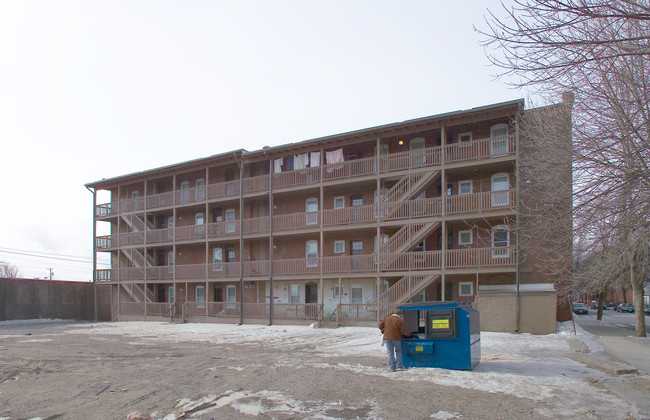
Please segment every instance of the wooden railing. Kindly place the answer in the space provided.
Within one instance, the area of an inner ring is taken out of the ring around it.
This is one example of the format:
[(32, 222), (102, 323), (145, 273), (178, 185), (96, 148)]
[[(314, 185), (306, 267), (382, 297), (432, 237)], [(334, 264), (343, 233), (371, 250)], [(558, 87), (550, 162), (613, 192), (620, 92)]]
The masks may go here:
[[(321, 270), (325, 274), (360, 272), (375, 273), (378, 267), (383, 272), (430, 270), (442, 270), (444, 259), (446, 269), (500, 267), (512, 267), (516, 265), (515, 247), (496, 247), (492, 248), (471, 248), (417, 252), (388, 253), (364, 255), (273, 260), (273, 275), (291, 275), (318, 274)], [(240, 262), (231, 262), (227, 263), (218, 263), (146, 267), (147, 280), (172, 279), (174, 274), (176, 279), (214, 279), (239, 276)], [(136, 267), (120, 268), (118, 269), (96, 270), (97, 281), (123, 281), (144, 280), (145, 269)], [(244, 273), (246, 277), (269, 276), (269, 260), (243, 262)]]
[(244, 178), (243, 183), (243, 193), (251, 193), (267, 191), (269, 190), (269, 175), (262, 175), (254, 177)]
[(323, 168), (323, 181), (349, 178), (366, 175), (371, 175), (375, 173), (375, 157), (360, 159), (325, 165)]
[(174, 196), (172, 192), (167, 192), (151, 195), (146, 197), (146, 209), (152, 209), (169, 206), (173, 205)]
[(269, 233), (269, 219), (268, 215), (263, 217), (244, 219), (242, 222), (243, 225), (242, 228), (244, 234), (255, 233)]
[(344, 225), (376, 221), (375, 205), (364, 205), (362, 206), (349, 207), (338, 209), (330, 209), (322, 211), (323, 217), (323, 225), (327, 226)]
[(405, 302), (419, 292), (428, 285), (441, 276), (437, 275), (425, 276), (417, 275), (409, 275), (402, 278), (385, 292), (380, 295), (375, 301), (378, 311), (379, 319), (383, 319), (386, 316), (398, 305)]
[(105, 203), (103, 204), (98, 204), (96, 207), (96, 215), (98, 218), (107, 217), (111, 215), (112, 215), (112, 203)]
[(273, 174), (273, 188), (276, 189), (287, 187), (291, 187), (308, 184), (316, 183), (320, 182), (320, 175), (321, 167), (314, 167), (312, 168), (308, 168)]
[(446, 162), (454, 162), (492, 158), (507, 156), (515, 153), (516, 145), (514, 135), (504, 136), (474, 140), (468, 143), (456, 143), (446, 146)]
[(457, 214), (481, 212), (509, 209), (514, 209), (516, 205), (516, 189), (508, 189), (510, 190), (484, 192), (464, 195), (449, 196), (445, 197), (446, 206), (445, 210), (447, 214)]
[(377, 305), (374, 303), (350, 303), (346, 304), (337, 304), (337, 311), (339, 314), (339, 319), (345, 322), (346, 320), (355, 321), (375, 321), (377, 318)]
[(209, 184), (207, 187), (207, 199), (218, 199), (222, 198), (239, 196), (240, 192), (239, 180), (231, 181), (213, 184)]

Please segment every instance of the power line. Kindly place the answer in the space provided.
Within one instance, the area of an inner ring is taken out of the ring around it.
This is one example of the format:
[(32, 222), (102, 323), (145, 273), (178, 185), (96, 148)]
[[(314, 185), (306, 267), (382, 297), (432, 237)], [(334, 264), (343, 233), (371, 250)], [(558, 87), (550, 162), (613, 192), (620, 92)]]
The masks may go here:
[[(8, 251), (4, 249), (0, 248), (0, 253), (13, 254), (18, 255), (22, 255), (32, 257), (50, 259), (64, 261), (76, 262), (77, 263), (92, 264), (92, 260), (82, 260), (78, 259), (64, 258), (56, 256), (44, 255), (38, 255), (34, 253), (26, 252)], [(85, 257), (77, 257), (80, 258), (87, 258)], [(53, 255), (58, 255), (56, 254), (50, 254)]]
[(33, 254), (38, 254), (54, 256), (59, 257), (68, 257), (82, 259), (92, 259), (92, 257), (74, 255), (66, 254), (53, 253), (41, 251), (28, 250), (11, 248), (4, 247), (0, 247), (0, 252), (7, 250), (7, 252), (11, 251), (16, 252), (21, 252)]

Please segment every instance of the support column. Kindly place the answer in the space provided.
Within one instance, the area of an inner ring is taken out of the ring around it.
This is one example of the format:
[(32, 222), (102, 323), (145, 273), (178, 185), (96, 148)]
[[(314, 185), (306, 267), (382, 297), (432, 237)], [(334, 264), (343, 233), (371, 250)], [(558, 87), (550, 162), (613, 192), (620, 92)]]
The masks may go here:
[(446, 215), (447, 203), (447, 186), (446, 167), (447, 149), (445, 129), (443, 125), (441, 128), (441, 198), (442, 205), (441, 214), (441, 240), (442, 242), (441, 247), (442, 251), (441, 266), (442, 273), (441, 278), (441, 294), (440, 299), (445, 302), (446, 286), (446, 277), (447, 247), (448, 238), (447, 237)]

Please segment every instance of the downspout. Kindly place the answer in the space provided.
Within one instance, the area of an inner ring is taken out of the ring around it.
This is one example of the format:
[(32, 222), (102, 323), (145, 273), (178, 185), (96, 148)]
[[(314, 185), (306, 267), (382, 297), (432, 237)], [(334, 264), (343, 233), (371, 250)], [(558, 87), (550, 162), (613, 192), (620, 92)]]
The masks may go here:
[(94, 314), (94, 320), (96, 323), (98, 319), (97, 315), (98, 311), (97, 304), (96, 281), (96, 272), (97, 268), (96, 253), (96, 197), (96, 191), (91, 189), (87, 187), (85, 188), (93, 194), (93, 231), (92, 235), (93, 245), (92, 247), (93, 251), (93, 272), (92, 276), (93, 290)]
[(240, 181), (239, 185), (240, 189), (239, 194), (239, 235), (240, 267), (240, 321), (238, 325), (243, 325), (243, 258), (244, 254), (243, 245), (243, 180), (243, 163), (241, 159), (237, 160), (237, 154), (233, 153), (235, 160), (239, 167), (240, 171)]
[(515, 247), (516, 269), (516, 303), (515, 301), (516, 321), (515, 332), (518, 333), (520, 328), (520, 243), (519, 239), (520, 219), (520, 174), (519, 170), (520, 166), (519, 127), (520, 111), (519, 109), (516, 114), (515, 127), (515, 136), (516, 158), (515, 168), (516, 186), (515, 196), (516, 202), (515, 238), (516, 243)]

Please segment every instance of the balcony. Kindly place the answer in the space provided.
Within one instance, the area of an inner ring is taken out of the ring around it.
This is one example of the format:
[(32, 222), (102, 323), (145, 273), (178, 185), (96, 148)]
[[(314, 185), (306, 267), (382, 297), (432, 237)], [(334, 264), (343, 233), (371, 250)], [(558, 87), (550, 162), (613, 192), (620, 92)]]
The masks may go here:
[[(362, 206), (278, 215), (273, 217), (273, 232), (299, 231), (320, 227), (320, 222), (325, 227), (331, 227), (388, 221), (409, 220), (442, 216), (443, 198), (430, 198), (398, 202), (388, 202)], [(240, 220), (213, 222), (206, 225), (192, 225), (118, 234), (96, 237), (96, 245), (99, 250), (108, 250), (123, 246), (144, 245), (145, 233), (147, 243), (152, 245), (175, 241), (203, 241), (207, 239), (225, 239), (237, 237), (240, 231)], [(502, 190), (444, 197), (446, 216), (459, 216), (475, 214), (488, 215), (492, 213), (514, 212), (516, 205), (516, 189)], [(248, 235), (264, 235), (269, 233), (269, 216), (246, 219), (242, 221), (242, 233)]]
[[(435, 168), (441, 165), (443, 155), (447, 164), (511, 157), (515, 155), (516, 147), (514, 135), (509, 135), (491, 138), (477, 139), (467, 143), (458, 143), (442, 146), (382, 155), (378, 158), (374, 157), (350, 160), (343, 162), (273, 174), (273, 190), (345, 179), (424, 168)], [(238, 198), (240, 193), (240, 180), (234, 180), (200, 187), (190, 188), (135, 198), (118, 200), (112, 203), (100, 204), (96, 206), (96, 215), (98, 219), (106, 218), (115, 214), (155, 209), (167, 206), (199, 203), (207, 201), (228, 198)], [(270, 185), (269, 174), (243, 179), (242, 192), (248, 194), (268, 191)]]
[[(285, 276), (318, 275), (322, 270), (323, 274), (332, 275), (351, 273), (364, 273), (371, 275), (377, 272), (408, 272), (465, 269), (481, 270), (491, 268), (514, 268), (516, 264), (515, 247), (493, 247), (489, 248), (470, 248), (438, 251), (370, 254), (366, 255), (273, 260), (273, 276)], [(226, 278), (235, 279), (239, 277), (240, 262), (218, 263), (149, 267), (145, 269), (132, 267), (115, 269), (97, 270), (96, 281), (143, 281), (145, 273), (148, 280), (202, 280)], [(269, 276), (269, 260), (259, 261), (244, 261), (244, 277)]]

